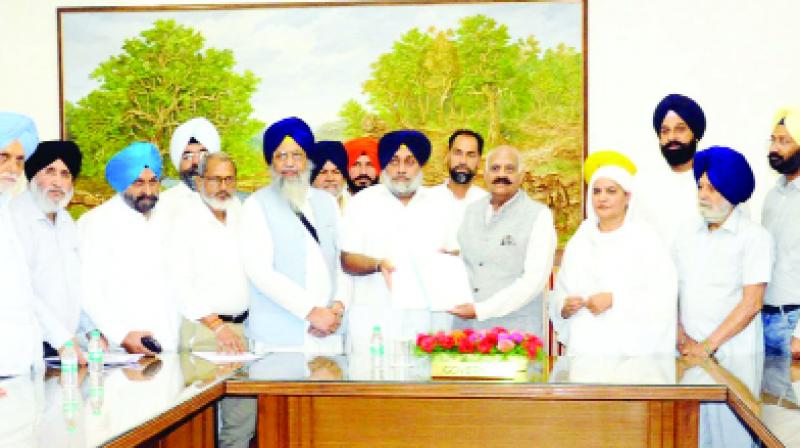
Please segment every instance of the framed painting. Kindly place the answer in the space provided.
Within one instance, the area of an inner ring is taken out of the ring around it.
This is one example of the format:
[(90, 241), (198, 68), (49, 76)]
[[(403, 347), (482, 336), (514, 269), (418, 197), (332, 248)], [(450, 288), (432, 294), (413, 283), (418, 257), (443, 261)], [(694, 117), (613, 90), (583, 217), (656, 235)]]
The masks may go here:
[[(318, 140), (343, 140), (363, 136), (378, 137), (393, 129), (410, 128), (424, 131), (433, 144), (433, 154), (425, 169), (425, 184), (439, 184), (449, 175), (444, 157), (450, 133), (463, 127), (482, 133), (488, 149), (506, 143), (521, 149), (525, 173), (523, 189), (552, 208), (562, 246), (583, 218), (582, 160), (585, 154), (586, 129), (585, 50), (586, 35), (585, 4), (580, 1), (454, 2), (355, 2), (232, 4), (114, 7), (67, 7), (58, 9), (60, 102), (62, 137), (76, 140), (84, 153), (83, 177), (78, 181), (72, 207), (76, 216), (113, 194), (104, 179), (104, 165), (114, 153), (135, 140), (153, 141), (167, 158), (170, 135), (179, 124), (195, 116), (206, 116), (221, 132), (223, 149), (234, 157), (239, 168), (239, 189), (250, 192), (269, 182), (261, 151), (261, 135), (266, 125), (286, 116), (299, 116), (310, 124)], [(175, 169), (167, 162), (166, 177), (175, 177)], [(482, 183), (482, 166), (476, 179)]]

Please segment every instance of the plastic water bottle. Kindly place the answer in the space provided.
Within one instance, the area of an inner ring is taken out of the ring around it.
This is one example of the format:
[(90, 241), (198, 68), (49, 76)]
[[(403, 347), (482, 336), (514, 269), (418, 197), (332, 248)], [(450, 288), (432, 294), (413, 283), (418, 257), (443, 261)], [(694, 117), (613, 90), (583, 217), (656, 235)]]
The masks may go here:
[(373, 368), (380, 368), (383, 364), (384, 346), (382, 334), (380, 325), (374, 325), (372, 333), (370, 340), (370, 352), (372, 363)]
[(77, 387), (78, 371), (78, 360), (77, 353), (75, 349), (73, 341), (69, 340), (65, 344), (63, 352), (61, 355), (61, 381), (63, 387)]
[(93, 415), (101, 415), (104, 401), (104, 384), (102, 371), (95, 371), (89, 370), (89, 402)]
[(90, 338), (88, 346), (88, 361), (90, 373), (95, 372), (103, 372), (104, 354), (102, 347), (101, 338), (99, 330), (93, 330), (90, 334)]

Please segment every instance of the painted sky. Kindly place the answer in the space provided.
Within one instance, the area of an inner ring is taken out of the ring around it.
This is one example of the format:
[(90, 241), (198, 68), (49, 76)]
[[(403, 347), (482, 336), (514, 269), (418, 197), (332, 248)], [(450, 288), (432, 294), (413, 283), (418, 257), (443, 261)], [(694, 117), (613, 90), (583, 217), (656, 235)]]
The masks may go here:
[(255, 117), (267, 123), (292, 115), (302, 116), (314, 128), (336, 119), (342, 104), (352, 97), (366, 103), (360, 87), (369, 76), (371, 63), (390, 50), (393, 42), (412, 28), (427, 29), (434, 25), (437, 29), (457, 28), (459, 18), (477, 14), (484, 14), (507, 26), (513, 39), (534, 35), (545, 50), (561, 43), (581, 49), (581, 5), (577, 3), (489, 3), (471, 4), (282, 8), (210, 11), (68, 13), (63, 15), (64, 77), (66, 100), (75, 102), (97, 87), (97, 83), (89, 78), (89, 73), (111, 55), (120, 53), (124, 40), (136, 36), (159, 19), (171, 19), (200, 31), (205, 38), (207, 47), (233, 50), (238, 70), (250, 70), (262, 80), (252, 100)]

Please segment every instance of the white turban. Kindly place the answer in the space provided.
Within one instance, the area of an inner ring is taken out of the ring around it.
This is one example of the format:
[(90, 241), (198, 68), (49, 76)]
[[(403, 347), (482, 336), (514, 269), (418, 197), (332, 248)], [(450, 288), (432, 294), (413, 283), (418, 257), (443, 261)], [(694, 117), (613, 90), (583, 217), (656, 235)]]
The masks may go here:
[(220, 137), (218, 131), (208, 119), (201, 117), (197, 117), (186, 122), (177, 127), (172, 136), (170, 143), (170, 158), (177, 171), (180, 169), (180, 165), (181, 157), (192, 137), (207, 149), (209, 153), (215, 153), (220, 151)]

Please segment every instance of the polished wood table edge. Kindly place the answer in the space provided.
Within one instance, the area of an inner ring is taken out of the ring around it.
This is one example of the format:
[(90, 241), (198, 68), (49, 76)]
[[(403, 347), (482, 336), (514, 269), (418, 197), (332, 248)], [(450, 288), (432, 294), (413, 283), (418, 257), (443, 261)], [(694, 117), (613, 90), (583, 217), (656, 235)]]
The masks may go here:
[(772, 448), (781, 448), (785, 446), (766, 426), (762, 421), (757, 414), (761, 410), (754, 410), (732, 390), (728, 389), (726, 402), (736, 415), (737, 415), (744, 421), (746, 426), (763, 442), (765, 447)]
[(138, 426), (112, 440), (104, 444), (105, 447), (131, 447), (145, 442), (156, 436), (171, 426), (200, 411), (210, 404), (224, 397), (225, 385), (222, 381), (201, 392), (195, 396), (169, 409)]
[(696, 386), (657, 386), (593, 385), (523, 384), (460, 382), (437, 383), (382, 383), (261, 381), (241, 380), (233, 379), (225, 382), (225, 395), (330, 396), (379, 396), (405, 398), (492, 398), (569, 400), (692, 400), (716, 402), (725, 402), (728, 398), (726, 386), (720, 385)]

